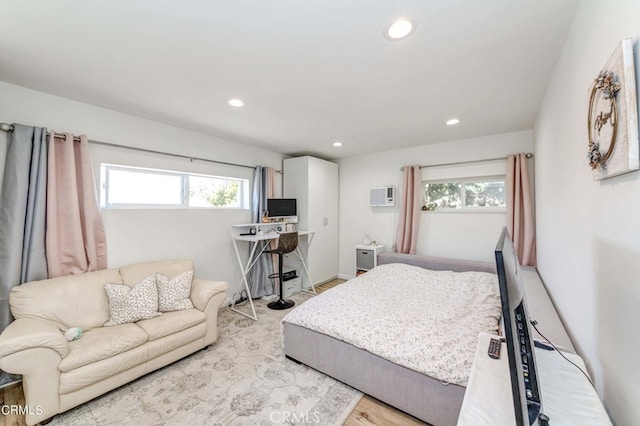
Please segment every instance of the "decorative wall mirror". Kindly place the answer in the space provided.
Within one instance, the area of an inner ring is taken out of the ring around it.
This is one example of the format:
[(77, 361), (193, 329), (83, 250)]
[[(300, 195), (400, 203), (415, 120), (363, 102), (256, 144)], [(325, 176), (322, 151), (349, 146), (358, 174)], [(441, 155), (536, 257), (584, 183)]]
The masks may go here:
[(589, 141), (588, 150), (589, 160), (591, 168), (595, 170), (604, 165), (611, 156), (616, 143), (618, 115), (617, 110), (617, 95), (621, 86), (613, 72), (609, 71), (601, 75), (596, 79), (592, 89), (589, 104), (588, 127), (588, 137)]
[(640, 156), (638, 140), (638, 125), (636, 99), (635, 73), (633, 59), (633, 47), (630, 39), (625, 39), (617, 47), (607, 63), (592, 85), (589, 98), (588, 117), (588, 160), (593, 173), (594, 180), (600, 180), (626, 173), (640, 168)]

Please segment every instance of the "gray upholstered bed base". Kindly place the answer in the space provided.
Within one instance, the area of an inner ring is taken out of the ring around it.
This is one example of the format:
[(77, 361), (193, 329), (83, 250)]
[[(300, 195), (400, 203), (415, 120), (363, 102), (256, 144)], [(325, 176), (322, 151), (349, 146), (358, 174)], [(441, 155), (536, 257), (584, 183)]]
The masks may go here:
[(466, 388), (453, 384), (444, 385), (439, 380), (391, 362), (354, 346), (326, 335), (293, 324), (285, 323), (283, 332), (285, 353), (287, 357), (311, 367), (426, 422), (435, 425), (456, 425)]
[(422, 256), (397, 253), (384, 252), (377, 256), (378, 265), (393, 263), (400, 263), (412, 265), (431, 270), (450, 270), (456, 272), (474, 271), (483, 272), (496, 273), (495, 263), (491, 262), (487, 262), (457, 259)]
[[(437, 426), (456, 425), (465, 390), (462, 386), (452, 384), (444, 385), (439, 380), (396, 364), (345, 342), (323, 334), (285, 322), (283, 331), (284, 343), (284, 351), (286, 356), (324, 373), (384, 402), (410, 414), (426, 422)], [(434, 270), (452, 270), (457, 272), (476, 271), (495, 273), (495, 267), (493, 263), (389, 253), (381, 253), (378, 257), (378, 264), (403, 263)]]

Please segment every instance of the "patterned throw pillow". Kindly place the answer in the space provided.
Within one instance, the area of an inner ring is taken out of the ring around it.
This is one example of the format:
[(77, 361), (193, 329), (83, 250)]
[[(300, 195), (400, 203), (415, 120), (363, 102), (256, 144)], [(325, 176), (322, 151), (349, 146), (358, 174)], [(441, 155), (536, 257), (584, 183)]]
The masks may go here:
[(158, 310), (161, 312), (168, 312), (186, 309), (190, 309), (194, 307), (190, 298), (191, 289), (194, 271), (190, 270), (180, 274), (171, 279), (159, 273), (156, 273), (156, 279), (158, 291)]
[(152, 274), (141, 281), (132, 287), (124, 284), (115, 284), (111, 283), (105, 284), (105, 291), (109, 300), (110, 320), (104, 326), (114, 326), (122, 324), (135, 322), (140, 320), (153, 318), (162, 314), (158, 310), (158, 291), (157, 291), (155, 274)]

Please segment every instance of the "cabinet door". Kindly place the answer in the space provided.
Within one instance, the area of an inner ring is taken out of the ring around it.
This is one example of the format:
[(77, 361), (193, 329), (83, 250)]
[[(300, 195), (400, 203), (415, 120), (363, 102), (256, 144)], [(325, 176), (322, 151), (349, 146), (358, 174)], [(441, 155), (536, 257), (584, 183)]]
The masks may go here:
[(312, 159), (310, 163), (309, 176), (310, 189), (309, 198), (309, 216), (312, 222), (310, 229), (314, 230), (316, 234), (309, 250), (309, 263), (310, 273), (315, 283), (320, 283), (331, 279), (337, 276), (338, 268), (338, 170), (337, 164), (318, 159)]
[[(312, 157), (300, 157), (284, 160), (284, 175), (283, 179), (284, 197), (298, 198), (298, 225), (299, 229), (314, 231), (314, 236), (307, 255), (306, 237), (299, 248), (306, 257), (310, 276), (315, 284), (321, 283), (336, 277), (338, 272), (338, 165), (327, 161)], [(303, 276), (303, 287), (307, 289), (310, 285), (306, 276), (300, 271)]]
[(324, 190), (325, 196), (325, 226), (324, 230), (325, 234), (327, 251), (329, 253), (325, 257), (325, 267), (329, 276), (324, 280), (329, 279), (337, 276), (338, 272), (339, 226), (338, 213), (339, 215), (338, 202), (339, 198), (338, 165), (327, 161), (325, 171), (325, 186)]
[(309, 166), (307, 157), (300, 157), (298, 158), (285, 159), (283, 163), (283, 198), (296, 198), (297, 202), (298, 228), (305, 230), (314, 230), (309, 218), (310, 207), (308, 202), (309, 198)]

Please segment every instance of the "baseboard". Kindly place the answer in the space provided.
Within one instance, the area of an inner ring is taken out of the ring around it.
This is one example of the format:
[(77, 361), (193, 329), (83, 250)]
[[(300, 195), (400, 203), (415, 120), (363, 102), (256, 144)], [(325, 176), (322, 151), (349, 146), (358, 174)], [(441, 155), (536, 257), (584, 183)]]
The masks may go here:
[(345, 274), (340, 273), (337, 275), (337, 279), (338, 278), (346, 280), (349, 280), (355, 277), (354, 275)]

